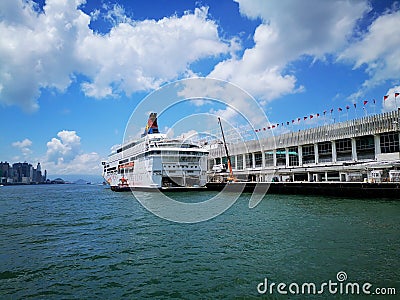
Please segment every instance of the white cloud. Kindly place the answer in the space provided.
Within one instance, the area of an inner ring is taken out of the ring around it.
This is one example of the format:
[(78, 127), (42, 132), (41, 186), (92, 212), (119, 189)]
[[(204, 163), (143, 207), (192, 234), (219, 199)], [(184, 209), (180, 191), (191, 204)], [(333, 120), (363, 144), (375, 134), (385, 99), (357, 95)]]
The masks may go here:
[[(91, 16), (78, 9), (84, 0), (67, 1), (59, 0), (47, 0), (42, 12), (38, 12), (32, 1), (14, 0), (2, 0), (0, 4), (0, 31), (2, 35), (0, 42), (0, 103), (7, 105), (17, 104), (27, 111), (38, 110), (38, 99), (41, 88), (51, 88), (62, 92), (66, 90), (74, 79), (76, 74), (83, 74), (88, 80), (81, 85), (87, 96), (98, 98), (115, 95), (122, 92), (130, 94), (136, 91), (156, 88), (163, 82), (175, 79), (182, 74), (190, 73), (189, 65), (200, 59), (229, 52), (229, 44), (221, 41), (216, 23), (207, 18), (208, 13), (207, 8), (196, 8), (193, 13), (187, 12), (182, 17), (172, 16), (157, 20), (135, 21), (126, 16), (122, 6), (109, 7), (108, 18), (113, 20), (113, 26), (107, 34), (94, 33), (89, 27)], [(95, 11), (92, 15), (94, 19), (99, 18), (99, 12)]]
[(81, 149), (81, 138), (77, 135), (75, 131), (62, 130), (57, 134), (58, 138), (52, 138), (47, 144), (47, 151), (44, 159), (43, 160), (43, 166), (48, 170), (49, 174), (101, 174), (100, 161), (100, 157), (96, 152), (84, 153)]
[(299, 1), (283, 0), (279, 1), (247, 0), (237, 0), (242, 14), (250, 18), (261, 18), (262, 24), (257, 27), (254, 36), (254, 47), (245, 51), (242, 58), (233, 58), (219, 63), (211, 73), (210, 76), (231, 81), (239, 85), (261, 100), (268, 101), (286, 94), (302, 91), (303, 87), (297, 85), (296, 77), (288, 72), (289, 64), (305, 56), (309, 56), (315, 59), (324, 60), (326, 55), (335, 53), (345, 46), (357, 21), (370, 9), (366, 1), (323, 1), (315, 0)]
[(30, 148), (31, 144), (32, 146), (32, 141), (26, 138), (24, 140), (20, 141), (13, 142), (12, 145), (14, 147), (19, 148), (24, 156), (25, 157), (32, 153), (32, 151)]
[(362, 36), (360, 40), (351, 45), (339, 56), (339, 60), (344, 61), (349, 61), (353, 63), (355, 69), (366, 65), (366, 72), (369, 74), (370, 78), (364, 82), (364, 88), (370, 88), (387, 80), (399, 78), (400, 68), (400, 17), (400, 11), (396, 12), (390, 12), (377, 18), (371, 25), (366, 33)]
[(386, 94), (389, 97), (385, 100), (381, 100), (383, 101), (382, 112), (392, 111), (393, 110), (397, 110), (400, 105), (400, 96), (395, 97), (395, 93), (400, 93), (400, 86), (396, 86), (388, 90)]

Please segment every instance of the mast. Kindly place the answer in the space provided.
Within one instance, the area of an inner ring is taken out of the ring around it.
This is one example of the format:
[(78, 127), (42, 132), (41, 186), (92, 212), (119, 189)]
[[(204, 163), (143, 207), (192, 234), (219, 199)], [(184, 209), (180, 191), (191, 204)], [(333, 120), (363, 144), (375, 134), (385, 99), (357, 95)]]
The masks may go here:
[(222, 135), (223, 141), (224, 146), (226, 155), (227, 157), (227, 162), (230, 176), (227, 179), (231, 181), (236, 181), (236, 178), (234, 177), (232, 168), (231, 163), (230, 157), (228, 152), (228, 148), (227, 147), (225, 138), (224, 133), (221, 121), (219, 116), (218, 119), (218, 120), (220, 127)]

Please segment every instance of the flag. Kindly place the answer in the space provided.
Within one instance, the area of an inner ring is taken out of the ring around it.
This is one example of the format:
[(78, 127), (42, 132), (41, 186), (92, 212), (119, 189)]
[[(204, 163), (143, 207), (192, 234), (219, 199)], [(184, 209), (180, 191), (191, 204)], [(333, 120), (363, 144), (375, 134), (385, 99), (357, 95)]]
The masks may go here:
[(277, 123), (276, 125), (278, 128), (279, 124), (279, 123)]
[(388, 99), (389, 96), (387, 95), (386, 94), (383, 98), (384, 101)]
[(363, 103), (364, 107), (368, 102), (368, 100), (364, 100)]
[(330, 111), (331, 115), (332, 114), (334, 109), (332, 108)]
[(342, 111), (342, 108), (338, 108), (338, 111)]
[(290, 124), (288, 120), (286, 123), (288, 126)]
[(325, 111), (327, 110), (323, 111), (324, 116), (325, 115), (327, 111)]
[(301, 119), (302, 118), (298, 118), (297, 121), (299, 122)]
[(272, 125), (272, 128), (275, 128), (275, 125)]
[(347, 110), (351, 107), (347, 105), (346, 108)]
[(305, 120), (308, 118), (305, 116), (304, 119)]
[(376, 104), (376, 100), (374, 99), (373, 98), (373, 103)]
[(281, 126), (284, 126), (284, 123), (282, 121)]
[(264, 131), (266, 131), (266, 128), (263, 128)]
[(310, 115), (310, 119), (311, 119), (315, 116), (312, 115)]
[(292, 123), (296, 122), (294, 121), (296, 120), (292, 120)]
[(355, 109), (356, 107), (356, 103), (353, 103), (354, 107)]
[(396, 99), (398, 95), (399, 97), (400, 93), (397, 92), (394, 94), (395, 96)]
[(319, 117), (320, 115), (321, 114), (317, 113), (316, 116)]

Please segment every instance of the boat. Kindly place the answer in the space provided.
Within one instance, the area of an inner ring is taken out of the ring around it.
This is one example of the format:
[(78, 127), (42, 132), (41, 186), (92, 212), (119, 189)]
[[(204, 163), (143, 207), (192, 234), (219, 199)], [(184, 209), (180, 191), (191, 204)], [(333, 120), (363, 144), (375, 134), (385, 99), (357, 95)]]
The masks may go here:
[(134, 189), (157, 190), (176, 190), (205, 188), (207, 181), (207, 164), (208, 150), (205, 149), (198, 143), (181, 138), (168, 138), (166, 134), (160, 133), (158, 129), (157, 118), (157, 113), (150, 113), (146, 127), (144, 132), (139, 139), (125, 142), (110, 153), (107, 160), (102, 162), (103, 168), (103, 177), (113, 191), (122, 191)]

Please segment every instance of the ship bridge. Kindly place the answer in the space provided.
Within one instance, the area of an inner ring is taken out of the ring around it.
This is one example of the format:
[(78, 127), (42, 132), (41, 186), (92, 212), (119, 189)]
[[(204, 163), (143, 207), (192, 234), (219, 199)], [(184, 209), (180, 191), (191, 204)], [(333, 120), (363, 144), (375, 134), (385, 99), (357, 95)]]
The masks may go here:
[[(335, 123), (299, 131), (287, 133), (273, 137), (260, 138), (260, 140), (232, 141), (227, 134), (227, 144), (234, 174), (241, 179), (261, 182), (266, 181), (384, 181), (400, 181), (399, 175), (400, 161), (399, 150), (400, 114), (398, 110), (338, 123)], [(222, 143), (214, 143), (213, 147), (210, 147), (208, 161), (208, 172), (210, 181), (220, 180), (228, 174), (223, 168), (216, 172), (215, 166), (223, 166), (228, 161)]]

